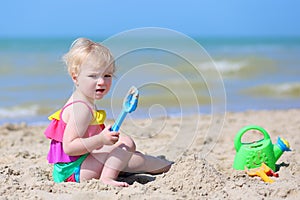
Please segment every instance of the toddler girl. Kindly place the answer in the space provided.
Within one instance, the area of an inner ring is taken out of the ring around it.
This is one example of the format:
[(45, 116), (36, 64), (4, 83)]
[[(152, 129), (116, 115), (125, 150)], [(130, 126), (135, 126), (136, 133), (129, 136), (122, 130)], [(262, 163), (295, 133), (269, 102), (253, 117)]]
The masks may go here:
[(110, 131), (111, 125), (104, 126), (106, 114), (104, 110), (97, 110), (94, 101), (102, 99), (110, 90), (115, 69), (114, 59), (109, 50), (100, 44), (84, 38), (79, 38), (73, 42), (69, 51), (64, 57), (65, 62), (69, 73), (75, 85), (75, 90), (62, 108), (50, 116), (51, 123), (45, 131), (45, 136), (51, 140), (50, 148), (47, 159), (50, 163), (54, 164), (53, 171), (53, 178), (55, 182), (78, 182), (93, 179), (100, 179), (103, 183), (118, 186), (128, 187), (128, 183), (116, 180), (120, 171), (133, 172), (141, 172), (154, 174), (167, 172), (171, 166), (171, 162), (140, 153), (136, 149), (135, 143), (130, 137), (118, 132)]

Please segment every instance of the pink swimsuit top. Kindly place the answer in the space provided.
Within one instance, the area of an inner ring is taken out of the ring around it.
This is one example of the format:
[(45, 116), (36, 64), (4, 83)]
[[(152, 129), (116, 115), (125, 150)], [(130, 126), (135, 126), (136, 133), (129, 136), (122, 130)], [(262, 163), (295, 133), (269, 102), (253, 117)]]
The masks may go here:
[(75, 161), (81, 156), (70, 156), (65, 153), (63, 149), (63, 144), (62, 144), (64, 132), (66, 125), (66, 124), (62, 119), (62, 114), (65, 108), (73, 104), (78, 102), (83, 103), (88, 106), (93, 115), (93, 119), (88, 127), (87, 131), (87, 135), (90, 136), (97, 134), (98, 134), (105, 128), (104, 123), (105, 117), (106, 119), (106, 114), (104, 110), (94, 110), (86, 103), (82, 101), (75, 101), (66, 105), (60, 110), (56, 111), (56, 112), (47, 118), (51, 121), (44, 133), (47, 138), (51, 139), (50, 150), (49, 150), (47, 158), (49, 163), (66, 163)]

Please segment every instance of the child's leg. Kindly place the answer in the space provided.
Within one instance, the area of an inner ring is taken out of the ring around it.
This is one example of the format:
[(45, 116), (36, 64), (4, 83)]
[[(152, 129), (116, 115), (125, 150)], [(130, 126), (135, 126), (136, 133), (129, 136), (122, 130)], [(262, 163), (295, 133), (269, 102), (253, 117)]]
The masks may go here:
[(99, 179), (104, 183), (117, 186), (121, 186), (125, 187), (129, 184), (125, 182), (120, 182), (116, 181), (120, 171), (124, 169), (127, 165), (130, 158), (135, 150), (135, 145), (132, 139), (126, 136), (120, 135), (119, 141), (114, 145), (104, 145), (101, 149), (91, 152), (89, 156), (85, 159), (81, 166), (80, 175), (80, 180), (89, 180), (94, 178)]
[(135, 145), (132, 139), (129, 137), (122, 135), (120, 135), (119, 141), (114, 145), (115, 147), (108, 155), (100, 177), (100, 180), (104, 183), (112, 185), (126, 187), (130, 185), (126, 182), (122, 182), (116, 181), (120, 171), (125, 170), (123, 169), (127, 166), (128, 162), (135, 151)]
[(128, 163), (127, 167), (123, 170), (126, 172), (140, 172), (154, 174), (158, 174), (163, 173), (169, 171), (170, 168), (172, 164), (172, 162), (149, 155), (145, 155), (140, 152), (136, 151), (132, 156)]
[(81, 165), (80, 170), (80, 181), (93, 179), (99, 179), (100, 177), (100, 175), (104, 165), (103, 163), (104, 163), (106, 159), (108, 154), (107, 152), (102, 152), (104, 153), (100, 153), (94, 154), (90, 153)]
[(135, 150), (135, 145), (133, 141), (130, 137), (120, 135), (119, 142), (114, 145), (109, 146), (105, 146), (99, 150), (95, 151), (89, 155), (81, 165), (80, 176), (80, 180), (89, 180), (93, 178), (98, 179), (107, 184), (126, 187), (129, 184), (125, 182), (120, 182), (116, 181), (120, 171), (136, 173), (140, 172), (153, 174), (157, 174), (161, 173), (166, 172), (170, 169), (172, 162), (162, 159), (153, 156), (145, 155)]

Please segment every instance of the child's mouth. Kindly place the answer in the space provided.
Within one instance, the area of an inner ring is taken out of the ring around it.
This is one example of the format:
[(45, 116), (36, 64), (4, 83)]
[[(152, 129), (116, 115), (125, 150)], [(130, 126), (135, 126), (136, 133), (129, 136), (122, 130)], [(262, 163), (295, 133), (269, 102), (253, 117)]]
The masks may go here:
[(96, 89), (96, 93), (103, 93), (105, 90), (106, 89)]

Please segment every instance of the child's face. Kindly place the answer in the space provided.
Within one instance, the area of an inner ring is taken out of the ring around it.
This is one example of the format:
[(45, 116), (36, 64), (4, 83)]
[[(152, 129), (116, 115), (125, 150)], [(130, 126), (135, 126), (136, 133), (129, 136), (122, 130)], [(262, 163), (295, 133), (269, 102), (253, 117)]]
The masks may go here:
[(74, 78), (73, 76), (73, 79), (78, 88), (81, 92), (86, 97), (92, 102), (92, 101), (102, 99), (109, 91), (112, 84), (113, 69), (110, 69), (113, 67), (108, 67), (108, 68), (96, 66), (93, 62), (84, 62), (81, 67), (80, 73)]

